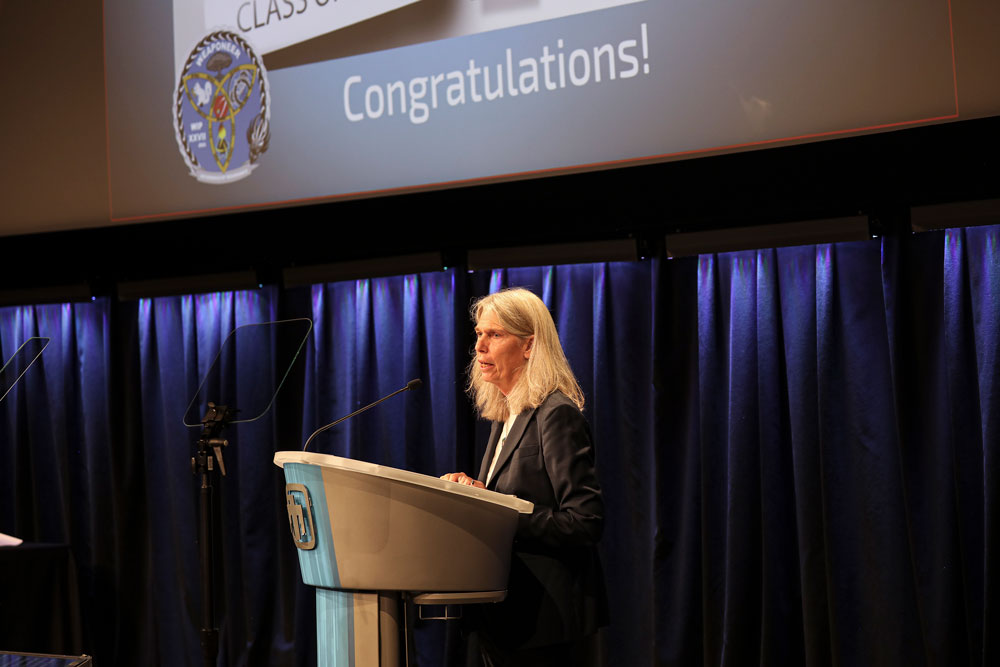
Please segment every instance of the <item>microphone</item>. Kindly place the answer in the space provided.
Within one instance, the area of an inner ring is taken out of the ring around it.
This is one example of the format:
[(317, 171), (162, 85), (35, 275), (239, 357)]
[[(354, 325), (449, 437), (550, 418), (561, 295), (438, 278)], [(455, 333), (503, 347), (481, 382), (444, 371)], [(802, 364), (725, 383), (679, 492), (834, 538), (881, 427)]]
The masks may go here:
[(301, 451), (306, 451), (311, 441), (320, 433), (385, 401), (403, 392), (417, 389), (422, 386), (422, 382), (418, 377), (411, 380), (402, 388), (395, 391), (388, 395), (381, 398), (374, 402), (338, 419), (331, 423), (321, 427), (312, 433), (306, 441)]

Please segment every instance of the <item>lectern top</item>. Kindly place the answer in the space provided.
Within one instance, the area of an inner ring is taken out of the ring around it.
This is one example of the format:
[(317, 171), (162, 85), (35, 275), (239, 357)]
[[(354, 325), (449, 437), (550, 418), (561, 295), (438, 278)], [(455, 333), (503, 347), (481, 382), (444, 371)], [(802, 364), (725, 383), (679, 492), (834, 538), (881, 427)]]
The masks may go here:
[(533, 503), (513, 496), (443, 480), (432, 476), (337, 456), (310, 452), (292, 451), (280, 451), (275, 453), (274, 462), (277, 466), (283, 468), (286, 463), (300, 463), (340, 469), (357, 473), (376, 476), (401, 482), (471, 497), (513, 509), (523, 514), (530, 514), (533, 510)]

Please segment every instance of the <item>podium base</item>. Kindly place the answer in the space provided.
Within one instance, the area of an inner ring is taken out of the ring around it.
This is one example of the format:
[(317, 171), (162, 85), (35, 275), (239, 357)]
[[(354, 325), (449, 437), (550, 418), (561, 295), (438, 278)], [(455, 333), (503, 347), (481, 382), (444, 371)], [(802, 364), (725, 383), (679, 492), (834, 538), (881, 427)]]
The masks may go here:
[(354, 592), (316, 588), (317, 644), (317, 667), (397, 667), (400, 663), (400, 606), (398, 598), (392, 594), (372, 592)]

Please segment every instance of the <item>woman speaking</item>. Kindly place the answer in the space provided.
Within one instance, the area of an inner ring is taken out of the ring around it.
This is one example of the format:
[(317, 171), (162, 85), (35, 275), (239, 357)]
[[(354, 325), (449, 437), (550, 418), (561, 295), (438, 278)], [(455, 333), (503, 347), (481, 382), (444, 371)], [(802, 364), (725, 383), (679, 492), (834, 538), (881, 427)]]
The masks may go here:
[(534, 512), (521, 516), (513, 547), (507, 598), (503, 602), (470, 609), (474, 633), (470, 648), (476, 644), (484, 666), (575, 665), (588, 664), (596, 658), (596, 630), (607, 623), (606, 593), (596, 547), (602, 531), (603, 506), (590, 431), (581, 410), (584, 402), (582, 391), (566, 360), (550, 313), (542, 301), (527, 289), (514, 288), (489, 295), (472, 304), (476, 338), (475, 355), (469, 367), (469, 390), (480, 416), (494, 423), (477, 480), (464, 473), (445, 474), (444, 479), (516, 496), (534, 503)]

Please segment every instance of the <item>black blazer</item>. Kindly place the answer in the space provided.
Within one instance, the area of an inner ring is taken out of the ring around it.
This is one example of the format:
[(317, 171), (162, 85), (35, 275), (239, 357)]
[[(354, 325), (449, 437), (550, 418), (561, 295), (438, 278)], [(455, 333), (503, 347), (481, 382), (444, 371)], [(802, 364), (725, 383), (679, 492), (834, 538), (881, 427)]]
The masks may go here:
[[(533, 514), (521, 516), (514, 545), (507, 599), (501, 603), (482, 606), (478, 627), (496, 643), (512, 650), (575, 640), (591, 634), (607, 622), (607, 603), (603, 575), (596, 547), (602, 531), (604, 506), (595, 469), (595, 455), (589, 428), (579, 408), (559, 391), (549, 396), (538, 408), (521, 413), (513, 424), (487, 488), (534, 502)], [(504, 424), (494, 423), (478, 479), (484, 483)]]

